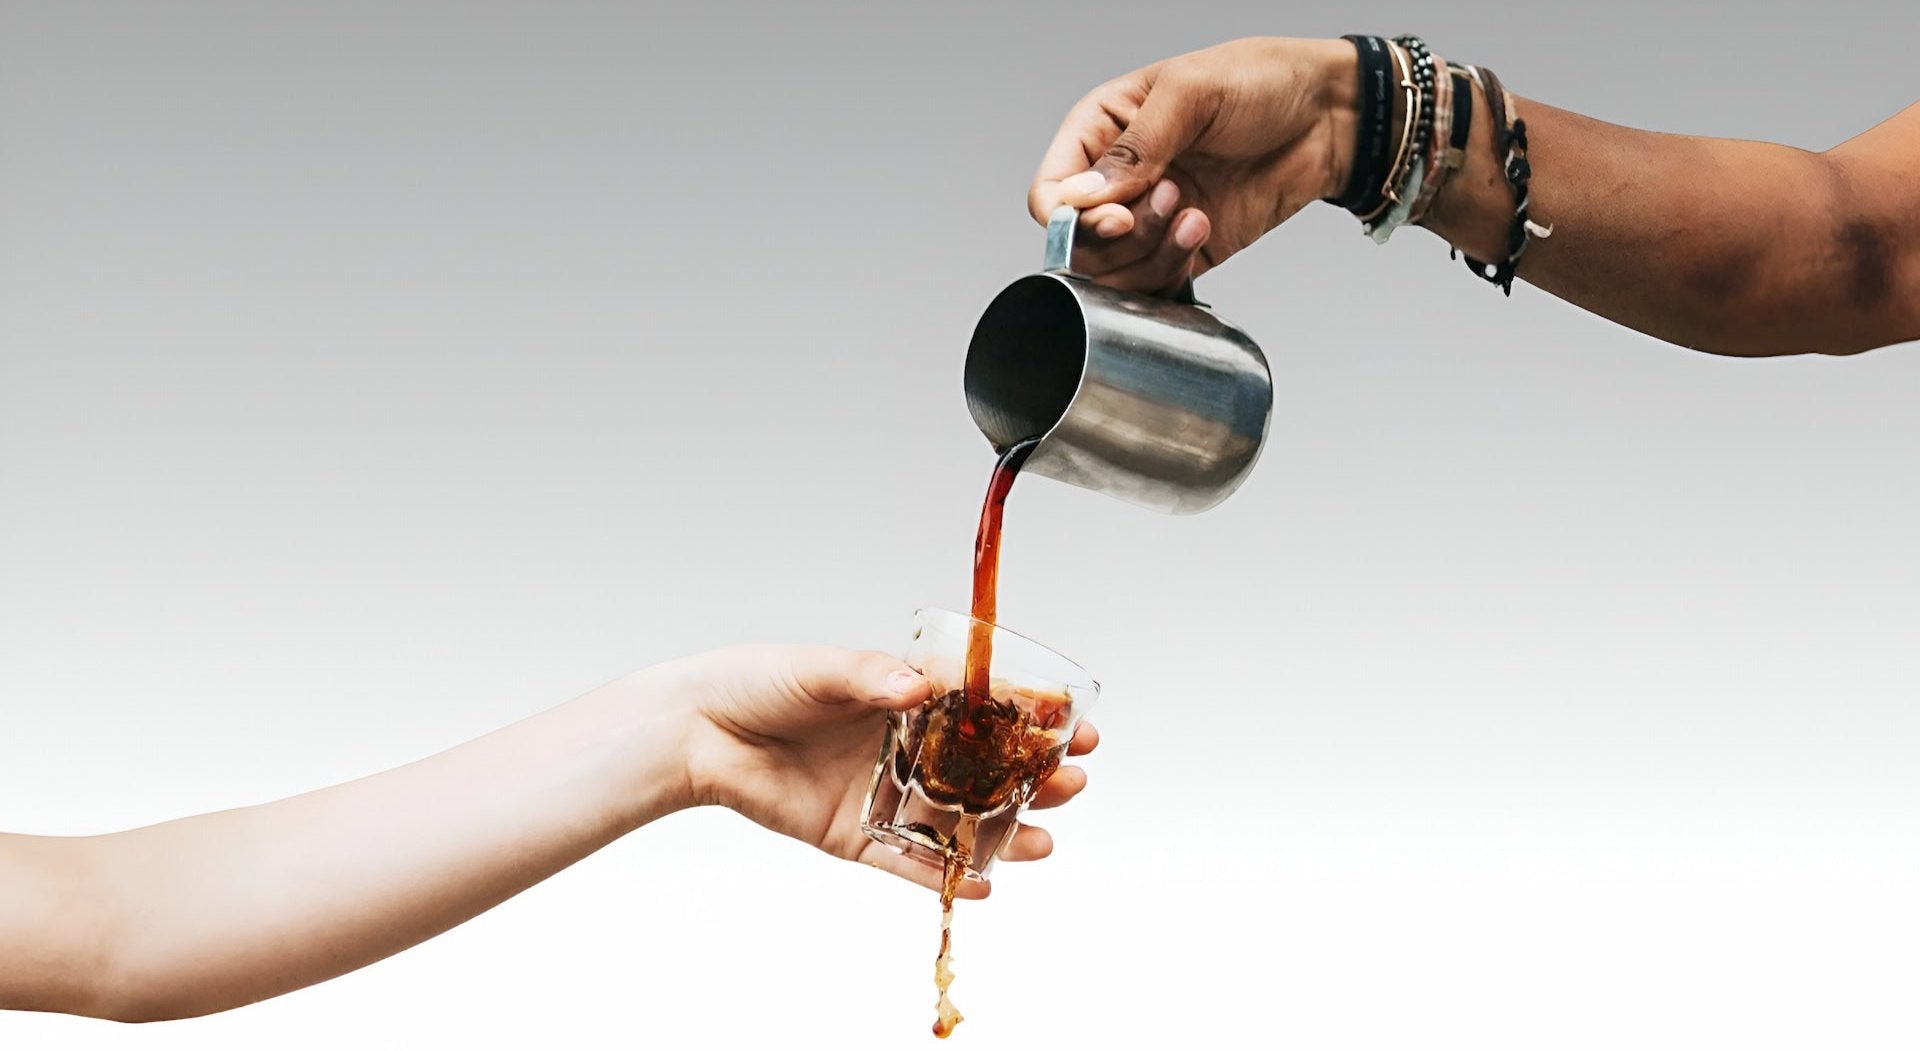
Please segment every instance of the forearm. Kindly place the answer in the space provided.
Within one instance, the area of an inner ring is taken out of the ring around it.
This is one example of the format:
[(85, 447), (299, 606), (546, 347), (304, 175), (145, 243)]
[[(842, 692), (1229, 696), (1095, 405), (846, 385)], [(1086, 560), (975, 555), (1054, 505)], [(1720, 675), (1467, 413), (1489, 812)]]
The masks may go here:
[[(1075, 247), (1074, 268), (1102, 284), (1137, 291), (1169, 291), (1227, 260), (1313, 200), (1346, 200), (1382, 237), (1416, 208), (1421, 222), (1475, 259), (1500, 264), (1504, 284), (1516, 209), (1496, 124), (1482, 86), (1475, 86), (1465, 161), (1429, 200), (1430, 181), (1414, 182), (1438, 128), (1452, 141), (1451, 106), (1433, 113), (1452, 81), (1431, 78), (1433, 64), (1422, 48), (1363, 37), (1351, 44), (1263, 37), (1237, 40), (1153, 64), (1099, 86), (1068, 111), (1028, 191), (1028, 209), (1041, 224), (1062, 202), (1079, 208), (1090, 235)], [(1610, 125), (1522, 98), (1510, 109), (1528, 126), (1531, 219), (1552, 235), (1535, 237), (1518, 260), (1517, 276), (1600, 315), (1678, 344), (1726, 354), (1848, 353), (1920, 337), (1920, 104), (1823, 155), (1761, 143), (1654, 134)]]
[[(1517, 272), (1526, 281), (1614, 321), (1680, 345), (1723, 354), (1848, 353), (1920, 337), (1920, 218), (1911, 177), (1870, 159), (1886, 151), (1838, 149), (1823, 155), (1757, 142), (1692, 138), (1631, 130), (1521, 98), (1517, 109), (1527, 125), (1532, 165), (1531, 215), (1553, 233), (1530, 241)], [(1467, 165), (1448, 183), (1425, 225), (1476, 259), (1502, 259), (1514, 201), (1495, 156), (1489, 110), (1478, 92)]]
[[(87, 839), (37, 840), (12, 856), (37, 858), (29, 867), (70, 878), (38, 881), (48, 906), (39, 921), (0, 909), (0, 930), (16, 937), (16, 949), (0, 956), (0, 965), (34, 973), (0, 974), (0, 1007), (54, 1010), (132, 1020), (184, 1017), (223, 1010), (324, 980), (400, 951), (476, 915), (645, 823), (688, 803), (681, 721), (646, 687), (607, 688), (410, 766), (278, 802)], [(21, 934), (40, 951), (19, 952)]]

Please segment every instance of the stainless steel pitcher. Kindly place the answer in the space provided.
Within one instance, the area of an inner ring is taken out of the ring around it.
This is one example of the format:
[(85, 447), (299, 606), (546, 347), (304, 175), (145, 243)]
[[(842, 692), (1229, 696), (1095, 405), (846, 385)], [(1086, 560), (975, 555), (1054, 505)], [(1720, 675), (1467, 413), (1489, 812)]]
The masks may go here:
[(997, 295), (977, 324), (968, 350), (964, 383), (970, 413), (998, 453), (1024, 438), (1045, 435), (1022, 469), (1168, 513), (1195, 513), (1214, 506), (1234, 491), (1254, 465), (1266, 435), (1272, 404), (1271, 374), (1264, 354), (1246, 334), (1192, 299), (1190, 286), (1182, 300), (1142, 295), (1101, 286), (1069, 270), (1077, 210), (1063, 205), (1050, 216), (1043, 273), (1020, 278)]

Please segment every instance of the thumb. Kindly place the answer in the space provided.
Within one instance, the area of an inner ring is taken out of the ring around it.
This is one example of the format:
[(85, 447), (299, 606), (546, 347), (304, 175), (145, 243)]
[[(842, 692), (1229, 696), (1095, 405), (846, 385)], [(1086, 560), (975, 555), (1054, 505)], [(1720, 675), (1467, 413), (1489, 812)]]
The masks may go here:
[(908, 710), (928, 701), (932, 687), (926, 678), (897, 657), (877, 651), (856, 651), (821, 648), (803, 652), (802, 660), (796, 661), (795, 677), (803, 689), (816, 700), (827, 703), (850, 700), (892, 710)]
[(933, 693), (931, 683), (922, 674), (895, 658), (877, 653), (862, 661), (862, 665), (887, 668), (885, 675), (878, 683), (879, 689), (855, 694), (876, 706), (898, 711), (910, 710), (928, 701)]
[(1199, 136), (1211, 118), (1212, 105), (1203, 91), (1163, 80), (1154, 86), (1128, 125), (1092, 166), (1105, 178), (1105, 189), (1098, 195), (1103, 201), (1128, 202), (1144, 196), (1157, 184), (1167, 169)]

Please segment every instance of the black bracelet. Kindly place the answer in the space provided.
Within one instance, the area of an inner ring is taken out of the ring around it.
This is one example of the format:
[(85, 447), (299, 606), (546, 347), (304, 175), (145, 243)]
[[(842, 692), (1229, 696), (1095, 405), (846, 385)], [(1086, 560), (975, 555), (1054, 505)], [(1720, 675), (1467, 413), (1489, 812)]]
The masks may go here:
[(1393, 102), (1392, 60), (1381, 37), (1349, 35), (1342, 38), (1354, 43), (1358, 52), (1359, 108), (1355, 143), (1346, 187), (1333, 202), (1358, 214), (1364, 214), (1377, 208), (1384, 195), (1383, 184), (1389, 157)]
[(1470, 140), (1470, 129), (1473, 110), (1471, 82), (1464, 73), (1455, 71), (1450, 74), (1453, 82), (1452, 107), (1453, 113), (1449, 149), (1463, 154)]

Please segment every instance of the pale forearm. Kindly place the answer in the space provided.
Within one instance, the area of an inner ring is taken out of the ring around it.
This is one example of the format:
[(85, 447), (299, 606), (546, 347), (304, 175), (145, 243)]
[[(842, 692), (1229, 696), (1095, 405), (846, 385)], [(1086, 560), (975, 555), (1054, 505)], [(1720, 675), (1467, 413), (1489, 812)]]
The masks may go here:
[(644, 683), (605, 689), (410, 766), (290, 799), (89, 839), (40, 842), (68, 854), (59, 864), (88, 878), (69, 893), (88, 906), (71, 910), (81, 926), (56, 933), (79, 962), (62, 969), (66, 981), (39, 981), (31, 1002), (0, 1002), (0, 1006), (56, 1010), (133, 1020), (181, 1017), (224, 1010), (330, 978), (385, 957), (452, 927), (541, 880), (651, 819), (688, 803), (680, 719)]
[[(1822, 155), (1765, 143), (1665, 135), (1619, 127), (1520, 98), (1530, 144), (1532, 216), (1553, 234), (1531, 240), (1517, 272), (1524, 280), (1614, 321), (1680, 345), (1724, 354), (1850, 353), (1920, 336), (1920, 262), (1913, 187), (1847, 157), (1843, 149)], [(1479, 96), (1468, 166), (1450, 182), (1426, 225), (1477, 259), (1503, 256), (1513, 199), (1496, 161), (1488, 110)]]

